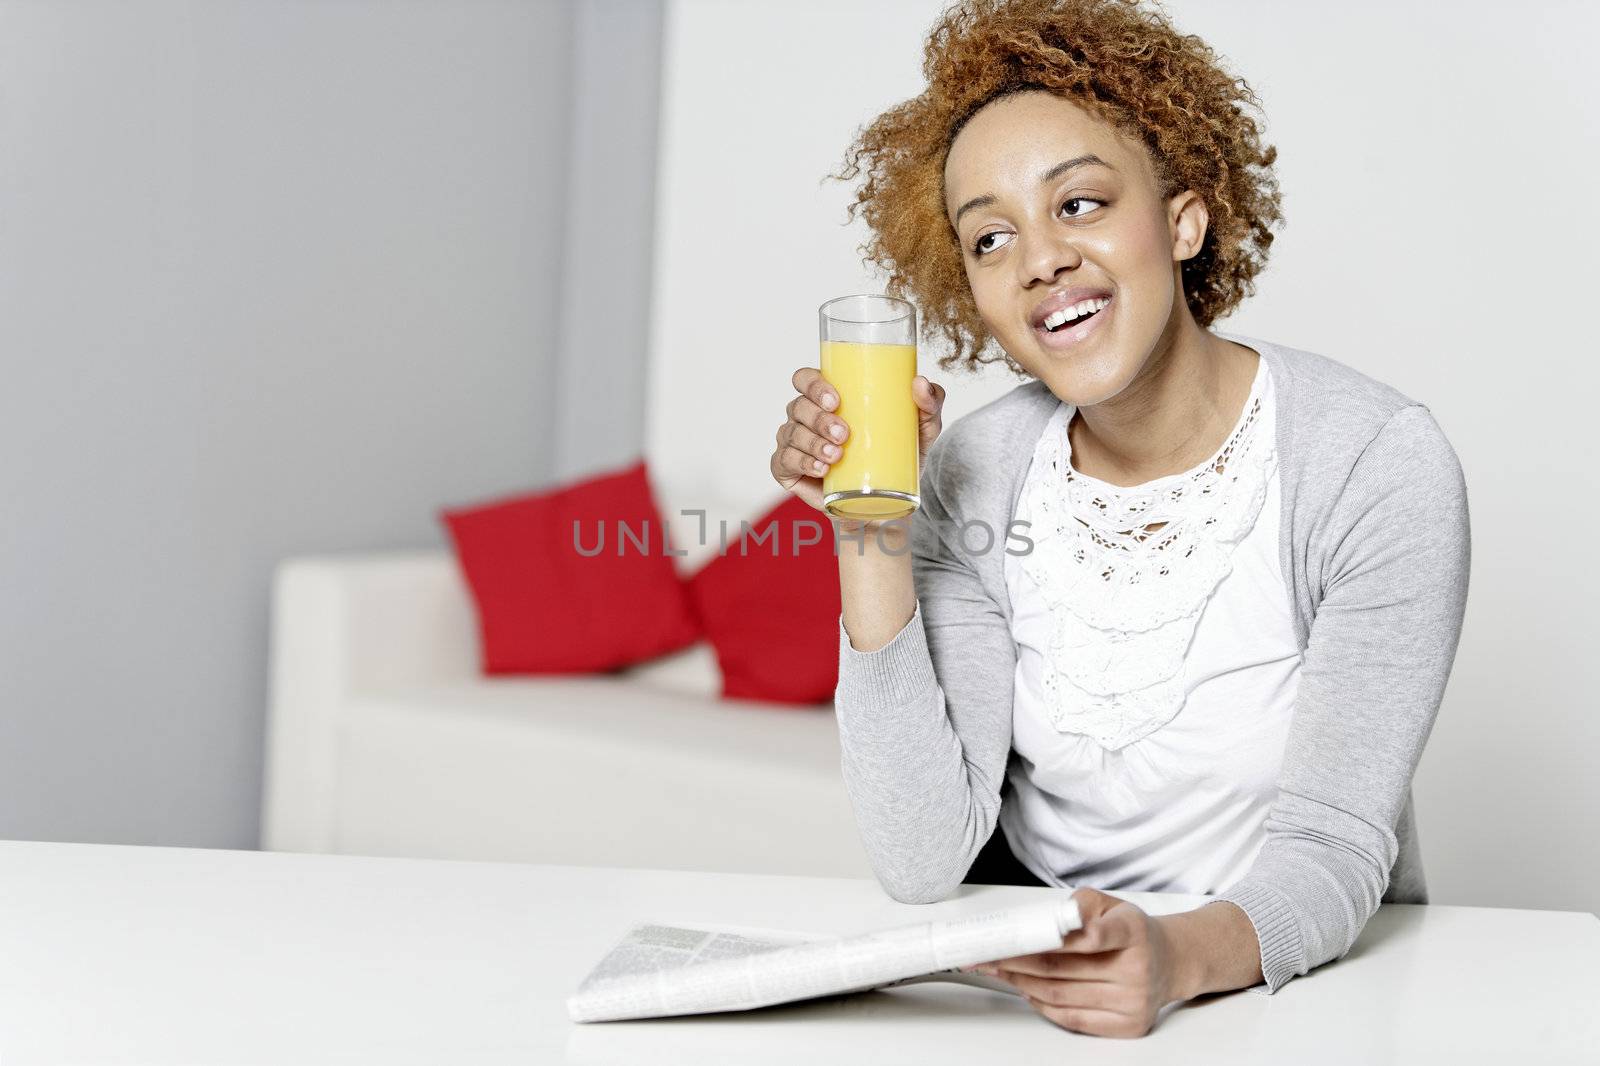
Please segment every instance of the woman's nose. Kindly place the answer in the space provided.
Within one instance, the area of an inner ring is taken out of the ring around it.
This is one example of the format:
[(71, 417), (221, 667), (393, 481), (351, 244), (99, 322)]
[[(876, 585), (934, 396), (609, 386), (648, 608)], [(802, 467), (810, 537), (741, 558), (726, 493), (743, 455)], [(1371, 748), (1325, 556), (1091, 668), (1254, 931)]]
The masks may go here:
[(1030, 236), (1019, 234), (1018, 239), (1022, 244), (1021, 255), (1017, 257), (1022, 276), (1018, 280), (1025, 287), (1036, 282), (1052, 284), (1062, 271), (1074, 269), (1082, 262), (1082, 257), (1066, 235), (1047, 232)]

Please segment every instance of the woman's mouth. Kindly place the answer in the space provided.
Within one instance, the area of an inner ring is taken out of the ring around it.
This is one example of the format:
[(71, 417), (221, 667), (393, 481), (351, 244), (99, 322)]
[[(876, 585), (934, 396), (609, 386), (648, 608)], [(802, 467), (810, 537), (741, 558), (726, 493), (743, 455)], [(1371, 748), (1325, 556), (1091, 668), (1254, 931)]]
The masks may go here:
[(1046, 318), (1043, 325), (1035, 327), (1034, 331), (1044, 348), (1061, 349), (1076, 345), (1098, 330), (1102, 322), (1112, 309), (1114, 297), (1105, 297), (1095, 300), (1085, 301), (1072, 308), (1064, 309)]

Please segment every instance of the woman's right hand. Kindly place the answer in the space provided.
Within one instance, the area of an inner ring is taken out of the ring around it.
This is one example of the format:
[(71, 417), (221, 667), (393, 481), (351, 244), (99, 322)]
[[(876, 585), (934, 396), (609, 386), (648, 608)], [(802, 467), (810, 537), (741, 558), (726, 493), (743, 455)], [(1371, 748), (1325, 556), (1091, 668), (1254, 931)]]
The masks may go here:
[[(842, 445), (848, 438), (849, 426), (833, 412), (838, 408), (838, 395), (816, 367), (801, 367), (791, 378), (798, 395), (787, 404), (787, 420), (777, 429), (775, 450), (770, 461), (771, 472), (781, 487), (817, 509), (823, 511), (823, 478), (829, 467), (840, 458)], [(919, 411), (919, 455), (923, 458), (942, 429), (941, 413), (947, 390), (919, 374), (912, 381), (912, 395)], [(831, 518), (841, 533), (874, 532), (883, 521)]]

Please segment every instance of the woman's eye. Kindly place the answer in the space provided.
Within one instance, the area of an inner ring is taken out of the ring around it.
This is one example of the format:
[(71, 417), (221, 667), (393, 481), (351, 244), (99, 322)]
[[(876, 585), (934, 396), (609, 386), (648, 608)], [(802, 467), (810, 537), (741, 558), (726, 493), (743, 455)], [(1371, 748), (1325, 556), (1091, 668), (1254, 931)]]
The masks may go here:
[(991, 238), (1002, 237), (1006, 235), (1001, 231), (993, 231), (982, 235), (975, 240), (973, 250), (977, 255), (981, 256), (995, 249), (998, 245), (986, 243)]
[[(1093, 203), (1104, 207), (1104, 202), (1084, 197), (1073, 197), (1065, 201), (1062, 207), (1063, 212), (1073, 205), (1080, 205), (1084, 203)], [(1067, 217), (1079, 217), (1086, 212), (1079, 211), (1070, 213)]]

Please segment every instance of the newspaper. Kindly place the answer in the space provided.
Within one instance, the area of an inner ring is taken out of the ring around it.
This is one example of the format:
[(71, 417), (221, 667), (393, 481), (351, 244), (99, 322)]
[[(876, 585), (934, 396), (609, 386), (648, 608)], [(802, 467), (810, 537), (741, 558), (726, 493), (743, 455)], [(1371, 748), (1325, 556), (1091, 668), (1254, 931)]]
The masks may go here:
[(802, 936), (647, 924), (634, 927), (599, 963), (568, 1000), (568, 1014), (575, 1022), (594, 1022), (738, 1010), (933, 979), (947, 979), (993, 987), (998, 983), (960, 973), (958, 968), (1060, 947), (1064, 934), (1082, 925), (1076, 903), (1068, 897), (1055, 901), (884, 930), (851, 937), (811, 939)]

